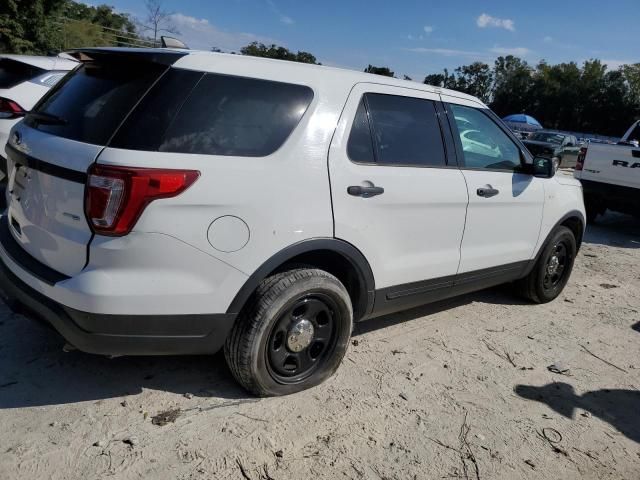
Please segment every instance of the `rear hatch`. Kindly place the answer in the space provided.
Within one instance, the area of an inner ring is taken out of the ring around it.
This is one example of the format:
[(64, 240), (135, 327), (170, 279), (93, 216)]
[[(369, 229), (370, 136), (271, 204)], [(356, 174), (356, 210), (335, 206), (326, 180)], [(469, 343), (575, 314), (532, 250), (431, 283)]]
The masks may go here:
[(13, 237), (25, 251), (41, 263), (58, 272), (71, 276), (82, 270), (87, 262), (87, 248), (93, 235), (84, 213), (85, 187), (88, 169), (133, 108), (173, 62), (184, 54), (170, 51), (122, 49), (92, 49), (75, 52), (83, 64), (74, 72), (58, 83), (12, 131), (6, 151), (8, 158), (8, 225)]

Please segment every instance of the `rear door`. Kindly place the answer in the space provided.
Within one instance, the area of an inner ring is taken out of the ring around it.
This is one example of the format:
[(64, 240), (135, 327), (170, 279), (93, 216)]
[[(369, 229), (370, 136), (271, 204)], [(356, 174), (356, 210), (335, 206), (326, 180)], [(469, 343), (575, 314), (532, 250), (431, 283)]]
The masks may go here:
[(57, 271), (70, 276), (82, 270), (87, 260), (87, 247), (92, 235), (84, 214), (84, 195), (87, 170), (129, 112), (167, 67), (160, 64), (128, 58), (120, 59), (100, 55), (95, 58), (85, 57), (86, 62), (75, 72), (52, 89), (35, 108), (35, 114), (29, 115), (12, 130), (7, 148), (8, 162), (8, 223), (13, 236), (22, 248), (43, 264)]
[[(461, 251), (460, 274), (504, 266), (518, 271), (524, 261), (531, 259), (538, 240), (544, 204), (544, 180), (520, 171), (521, 161), (520, 148), (492, 114), (487, 109), (463, 100), (443, 96), (443, 100), (450, 102), (447, 106), (457, 144), (461, 153), (458, 157), (468, 188), (469, 202)], [(469, 142), (466, 131), (480, 132), (474, 137), (478, 142)]]
[(413, 306), (440, 295), (450, 288), (460, 260), (460, 247), (468, 198), (464, 179), (454, 160), (447, 162), (446, 138), (441, 130), (438, 115), (440, 96), (422, 91), (371, 84), (358, 84), (353, 89), (344, 110), (330, 148), (329, 165), (336, 237), (354, 245), (362, 251), (372, 267), (376, 285), (376, 313), (394, 310), (394, 305)]

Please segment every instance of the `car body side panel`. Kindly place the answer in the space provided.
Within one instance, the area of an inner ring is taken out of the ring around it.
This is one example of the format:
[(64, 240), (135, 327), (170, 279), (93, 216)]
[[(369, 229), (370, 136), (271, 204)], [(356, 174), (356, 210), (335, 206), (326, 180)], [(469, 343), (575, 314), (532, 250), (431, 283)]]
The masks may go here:
[(91, 259), (86, 269), (72, 277), (52, 285), (38, 279), (15, 262), (4, 248), (0, 245), (0, 258), (18, 278), (43, 295), (67, 307), (80, 311), (98, 314), (131, 315), (134, 322), (136, 315), (168, 315), (224, 313), (248, 277), (238, 270), (168, 235), (132, 233), (122, 238), (98, 237), (93, 239)]
[[(343, 84), (326, 81), (319, 85), (307, 85), (314, 89), (314, 98), (298, 125), (280, 148), (266, 157), (242, 157), (126, 150), (107, 147), (97, 159), (98, 164), (156, 168), (181, 168), (201, 171), (201, 176), (189, 189), (177, 197), (155, 201), (147, 207), (133, 229), (134, 232), (161, 233), (178, 239), (249, 275), (272, 256), (286, 247), (307, 239), (333, 237), (333, 223), (327, 162), (328, 147), (349, 89)], [(236, 217), (235, 224), (241, 227), (240, 221), (246, 225), (246, 238), (226, 238), (233, 245), (229, 248), (214, 248), (216, 235), (226, 235), (211, 225), (221, 217)], [(241, 74), (246, 72), (221, 68), (222, 73)], [(274, 74), (262, 76), (268, 79), (279, 78)]]
[(534, 253), (534, 257), (537, 255), (552, 230), (563, 218), (576, 212), (576, 216), (581, 216), (584, 228), (586, 216), (582, 191), (579, 182), (573, 179), (570, 174), (558, 170), (555, 177), (544, 180), (545, 199), (542, 220), (539, 234)]

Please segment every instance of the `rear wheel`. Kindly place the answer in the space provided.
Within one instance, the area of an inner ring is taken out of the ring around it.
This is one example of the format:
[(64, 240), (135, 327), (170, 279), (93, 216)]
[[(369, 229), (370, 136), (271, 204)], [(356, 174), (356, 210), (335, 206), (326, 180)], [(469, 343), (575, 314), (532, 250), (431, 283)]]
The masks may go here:
[(546, 303), (552, 301), (561, 293), (569, 279), (573, 266), (577, 250), (575, 237), (572, 231), (566, 227), (560, 226), (553, 231), (549, 241), (542, 252), (533, 269), (528, 276), (520, 280), (516, 284), (521, 294), (535, 303)]
[(259, 396), (272, 396), (289, 394), (317, 385), (331, 376), (339, 365), (347, 349), (353, 325), (352, 305), (347, 290), (337, 278), (322, 270), (302, 268), (276, 274), (264, 280), (240, 315), (225, 344), (225, 357), (233, 375), (244, 388)]

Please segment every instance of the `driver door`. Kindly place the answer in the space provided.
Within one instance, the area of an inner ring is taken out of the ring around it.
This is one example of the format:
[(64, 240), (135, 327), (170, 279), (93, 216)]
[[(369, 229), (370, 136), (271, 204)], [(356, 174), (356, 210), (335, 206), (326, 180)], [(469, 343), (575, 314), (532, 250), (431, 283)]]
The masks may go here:
[[(495, 121), (486, 108), (480, 108), (472, 103), (442, 95), (443, 101), (448, 102), (447, 109), (457, 147), (459, 165), (467, 184), (469, 198), (458, 273), (463, 274), (503, 266), (516, 269), (532, 258), (541, 226), (544, 200), (544, 180), (518, 171), (521, 164), (520, 148), (507, 132)], [(469, 137), (468, 131), (475, 132)], [(479, 138), (483, 146), (479, 147)]]

